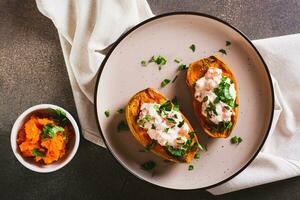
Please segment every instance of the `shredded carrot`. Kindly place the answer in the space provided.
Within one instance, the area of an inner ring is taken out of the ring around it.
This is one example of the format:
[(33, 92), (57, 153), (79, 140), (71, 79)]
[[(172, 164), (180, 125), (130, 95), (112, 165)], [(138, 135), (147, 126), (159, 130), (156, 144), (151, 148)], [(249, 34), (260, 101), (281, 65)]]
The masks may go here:
[(72, 131), (71, 125), (67, 125), (64, 127), (64, 131), (60, 131), (55, 134), (54, 137), (47, 136), (47, 137), (42, 136), (44, 127), (49, 125), (53, 126), (57, 126), (56, 122), (50, 118), (40, 118), (34, 115), (27, 120), (19, 132), (18, 131), (17, 143), (21, 152), (24, 157), (34, 157), (34, 161), (38, 162), (42, 161), (46, 164), (50, 164), (58, 160), (65, 155), (66, 150), (66, 146), (68, 142), (68, 137)]

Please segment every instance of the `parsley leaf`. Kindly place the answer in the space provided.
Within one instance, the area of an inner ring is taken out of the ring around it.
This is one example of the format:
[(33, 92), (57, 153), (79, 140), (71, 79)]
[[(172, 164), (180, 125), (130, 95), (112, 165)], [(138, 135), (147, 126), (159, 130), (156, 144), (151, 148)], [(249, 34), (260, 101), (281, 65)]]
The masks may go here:
[(200, 157), (200, 152), (197, 152), (194, 157), (195, 159), (199, 159)]
[(107, 109), (104, 113), (107, 118), (110, 116), (110, 111), (108, 110)]
[(170, 100), (164, 102), (160, 105), (159, 110), (159, 112), (166, 111), (171, 111), (172, 109), (172, 104)]
[(141, 167), (142, 169), (147, 171), (150, 170), (154, 169), (156, 165), (157, 164), (153, 161), (148, 161), (144, 163), (141, 165)]
[(124, 110), (125, 109), (122, 108), (118, 109), (117, 113), (118, 112), (120, 114), (124, 113)]
[(241, 137), (237, 136), (233, 136), (235, 137), (232, 137), (230, 141), (231, 141), (232, 144), (239, 144), (243, 141)]
[(146, 67), (147, 66), (147, 62), (144, 60), (142, 60), (141, 63), (142, 66)]
[(176, 121), (172, 118), (167, 118), (168, 122), (175, 124), (176, 124)]
[(181, 128), (184, 124), (185, 123), (183, 119), (178, 125), (178, 128)]
[(179, 63), (180, 63), (180, 60), (176, 59), (174, 59), (174, 62)]
[(189, 165), (188, 170), (190, 171), (194, 169), (194, 166), (193, 165)]
[(168, 79), (164, 79), (161, 83), (161, 87), (164, 87), (170, 83), (170, 80)]
[(121, 120), (117, 126), (118, 133), (119, 132), (124, 131), (128, 131), (129, 129), (129, 128), (125, 121), (122, 120), (122, 122)]
[(231, 44), (231, 42), (230, 41), (226, 41), (226, 46), (232, 45)]
[(39, 134), (43, 137), (45, 137), (47, 135), (51, 138), (55, 137), (56, 133), (60, 132), (64, 132), (64, 128), (59, 126), (55, 126), (51, 124), (48, 124), (44, 126), (42, 132)]
[(32, 155), (35, 156), (41, 157), (45, 157), (45, 152), (40, 151), (40, 150), (36, 148), (32, 150)]
[(220, 49), (219, 52), (226, 55), (227, 53), (225, 49)]
[(188, 68), (187, 65), (183, 64), (182, 63), (179, 67), (179, 71), (182, 71), (187, 69)]
[(192, 44), (190, 47), (190, 48), (194, 53), (196, 49), (196, 48), (195, 44)]
[(59, 125), (63, 127), (69, 122), (68, 118), (66, 117), (66, 113), (61, 109), (60, 108), (56, 109), (49, 108), (48, 111), (53, 115), (53, 119), (58, 122), (59, 122)]
[(179, 111), (179, 105), (176, 95), (172, 100), (173, 106), (174, 104), (173, 110), (175, 111)]

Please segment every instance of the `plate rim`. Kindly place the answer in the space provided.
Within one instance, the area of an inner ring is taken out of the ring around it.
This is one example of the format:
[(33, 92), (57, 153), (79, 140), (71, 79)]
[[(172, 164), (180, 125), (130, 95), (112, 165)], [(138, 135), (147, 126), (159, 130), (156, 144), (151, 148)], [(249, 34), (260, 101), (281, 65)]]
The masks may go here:
[[(101, 64), (98, 71), (94, 93), (94, 108), (98, 129), (100, 133), (105, 145), (109, 152), (117, 163), (122, 166), (122, 169), (128, 173), (145, 182), (156, 187), (162, 188), (174, 191), (184, 191), (205, 190), (213, 188), (227, 182), (239, 174), (247, 168), (257, 156), (260, 151), (268, 138), (273, 120), (274, 112), (274, 102), (275, 104), (274, 91), (271, 75), (268, 67), (266, 63), (261, 55), (258, 50), (248, 37), (240, 30), (234, 26), (220, 18), (205, 13), (190, 11), (178, 11), (174, 12), (169, 12), (157, 15), (141, 22), (131, 28), (122, 34), (112, 45)], [(137, 29), (148, 23), (164, 17), (170, 16), (174, 16), (177, 15), (188, 15), (205, 17), (222, 23), (235, 31), (247, 41), (254, 50), (263, 64), (265, 71), (267, 75), (270, 87), (271, 95), (271, 103), (272, 109), (267, 130), (261, 144), (260, 145), (257, 150), (247, 163), (236, 172), (232, 175), (214, 184), (208, 186), (188, 189), (174, 188), (156, 184), (148, 181), (134, 173), (117, 158), (112, 151), (111, 147), (108, 144), (102, 132), (98, 115), (97, 106), (97, 102), (98, 88), (101, 75), (105, 65), (108, 59), (114, 50), (119, 44), (125, 38), (131, 33)]]

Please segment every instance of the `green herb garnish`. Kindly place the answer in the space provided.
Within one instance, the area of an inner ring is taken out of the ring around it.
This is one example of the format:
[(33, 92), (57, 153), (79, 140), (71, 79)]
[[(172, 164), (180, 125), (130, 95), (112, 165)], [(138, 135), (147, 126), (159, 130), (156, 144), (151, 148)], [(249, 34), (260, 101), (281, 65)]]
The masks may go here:
[(226, 55), (227, 53), (225, 49), (220, 49), (219, 52)]
[(181, 128), (184, 124), (185, 123), (183, 119), (180, 123), (179, 121), (178, 128)]
[(195, 44), (192, 44), (190, 47), (190, 48), (194, 53), (196, 49), (196, 48)]
[(188, 68), (187, 65), (183, 64), (182, 63), (179, 67), (179, 70), (182, 71), (187, 69)]
[(156, 165), (157, 164), (153, 161), (148, 161), (144, 163), (141, 165), (141, 167), (142, 169), (147, 171), (150, 170), (154, 169)]
[(177, 97), (175, 96), (172, 100), (173, 106), (174, 104), (173, 109), (175, 111), (179, 111), (179, 105)]
[(221, 121), (223, 122), (219, 122), (219, 124), (211, 124), (211, 131), (214, 132), (222, 132), (226, 130), (227, 129), (233, 128), (232, 127), (232, 122), (230, 121)]
[(193, 165), (189, 165), (188, 170), (190, 171), (194, 169), (194, 166)]
[(206, 102), (208, 100), (208, 96), (206, 96), (203, 98), (203, 102)]
[(170, 100), (166, 101), (165, 101), (160, 105), (159, 110), (160, 114), (162, 111), (171, 111), (172, 109), (172, 104)]
[(32, 150), (32, 155), (35, 156), (41, 157), (45, 157), (45, 152), (40, 151), (40, 150), (36, 148)]
[(164, 79), (161, 83), (161, 87), (164, 87), (170, 83), (170, 80), (168, 79)]
[(110, 111), (108, 110), (107, 109), (104, 113), (107, 118), (110, 116)]
[(125, 121), (122, 120), (122, 122), (121, 120), (117, 126), (118, 133), (119, 132), (124, 131), (128, 131), (129, 129), (129, 128)]
[(40, 135), (45, 138), (47, 136), (49, 136), (51, 138), (55, 137), (56, 133), (59, 132), (64, 132), (64, 128), (59, 126), (56, 126), (52, 124), (48, 124), (44, 126), (42, 132), (41, 131)]
[(144, 152), (149, 152), (150, 150), (151, 149), (155, 147), (157, 143), (157, 141), (156, 140), (152, 140), (152, 142), (144, 148)]
[(117, 113), (118, 112), (120, 114), (124, 113), (124, 110), (125, 109), (122, 108), (118, 109)]
[(167, 118), (168, 122), (175, 124), (176, 124), (176, 121), (172, 118)]
[(147, 66), (147, 62), (144, 60), (142, 60), (141, 63), (142, 66), (146, 67)]
[(232, 137), (230, 141), (231, 141), (232, 144), (239, 144), (243, 141), (241, 137), (237, 136), (233, 136), (235, 137)]
[(180, 60), (176, 59), (174, 59), (174, 62), (179, 63), (180, 63)]
[(195, 159), (199, 159), (200, 157), (200, 152), (197, 152), (194, 157)]
[(67, 117), (66, 118), (66, 113), (61, 109), (60, 108), (56, 109), (49, 108), (48, 111), (54, 116), (52, 116), (54, 120), (58, 122), (60, 126), (64, 127), (69, 121)]
[(159, 55), (158, 57), (152, 56), (150, 60), (149, 59), (149, 64), (151, 62), (155, 62), (158, 66), (159, 64), (159, 70), (161, 70), (162, 66), (166, 64), (167, 62), (167, 60), (163, 57)]
[(231, 42), (230, 41), (226, 41), (226, 46), (232, 45), (231, 44)]

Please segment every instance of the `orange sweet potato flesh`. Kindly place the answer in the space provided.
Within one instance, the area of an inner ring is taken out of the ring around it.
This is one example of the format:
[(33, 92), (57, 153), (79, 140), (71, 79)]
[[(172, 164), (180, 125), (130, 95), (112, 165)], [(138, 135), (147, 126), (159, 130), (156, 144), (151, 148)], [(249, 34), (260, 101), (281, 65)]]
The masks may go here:
[[(132, 134), (139, 143), (146, 147), (153, 142), (147, 133), (147, 130), (142, 128), (137, 124), (137, 120), (139, 115), (141, 105), (144, 103), (160, 103), (167, 99), (162, 94), (155, 90), (151, 88), (146, 89), (141, 91), (134, 95), (130, 100), (126, 108), (125, 114), (128, 125)], [(168, 154), (164, 147), (157, 143), (153, 149), (149, 149), (154, 153), (164, 159), (174, 162), (187, 162), (187, 163), (191, 162), (195, 155), (198, 150), (192, 150), (187, 152), (185, 157), (183, 158), (176, 157)], [(189, 127), (191, 132), (194, 130), (189, 122), (182, 113), (183, 120), (187, 123)], [(193, 139), (192, 144), (198, 141), (196, 134)]]
[(234, 81), (235, 88), (237, 97), (236, 98), (235, 103), (239, 104), (238, 103), (238, 93), (236, 80), (228, 65), (227, 65), (217, 56), (211, 56), (194, 62), (190, 64), (187, 73), (186, 82), (193, 96), (193, 102), (192, 102), (194, 110), (195, 113), (199, 122), (205, 133), (212, 137), (217, 138), (225, 138), (229, 136), (235, 125), (237, 121), (238, 113), (238, 107), (234, 108), (233, 111), (236, 115), (232, 115), (232, 127), (229, 129), (227, 129), (223, 132), (212, 132), (210, 127), (210, 123), (205, 116), (203, 116), (201, 111), (202, 105), (202, 103), (198, 101), (194, 98), (195, 91), (194, 84), (197, 80), (204, 76), (208, 69), (208, 68), (212, 67), (222, 69), (222, 75), (226, 76), (232, 80)]

